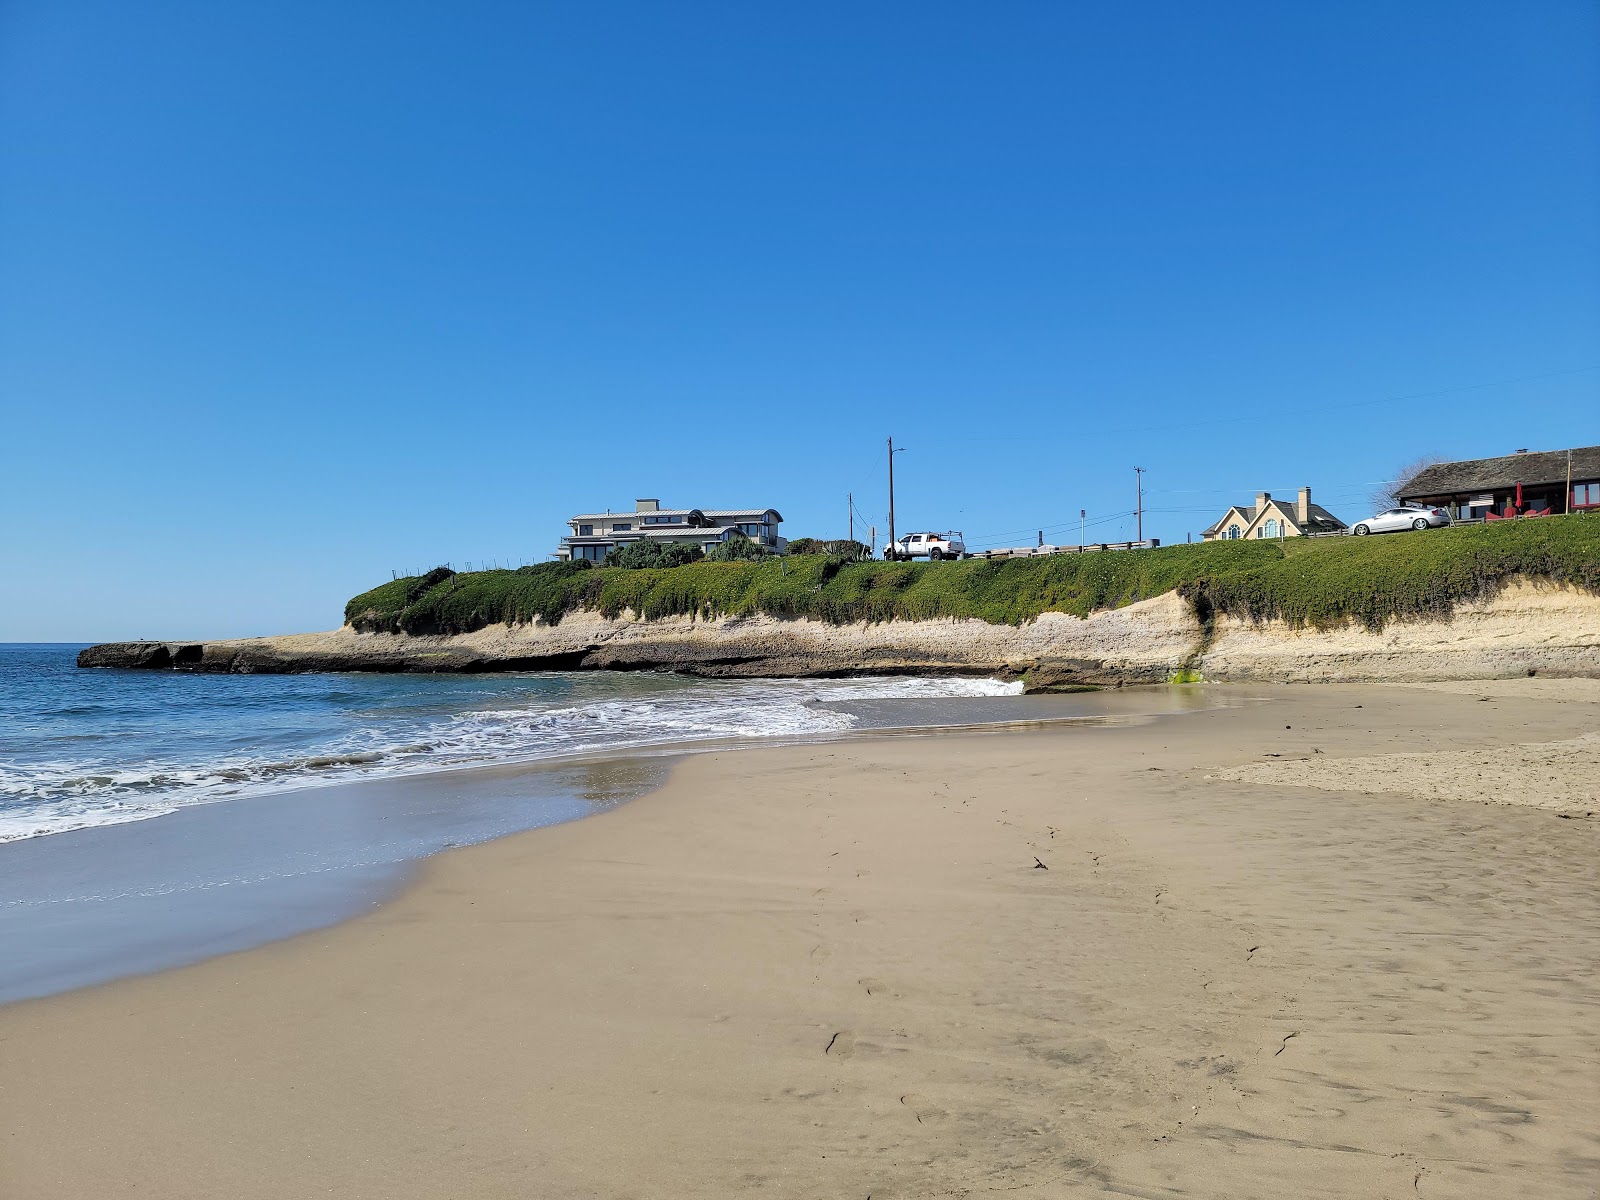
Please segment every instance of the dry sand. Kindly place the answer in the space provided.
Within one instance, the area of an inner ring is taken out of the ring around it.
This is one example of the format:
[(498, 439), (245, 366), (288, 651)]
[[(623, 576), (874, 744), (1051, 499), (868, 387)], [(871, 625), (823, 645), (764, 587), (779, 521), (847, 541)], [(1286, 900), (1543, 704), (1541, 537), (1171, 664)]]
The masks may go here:
[(1329, 760), (1319, 757), (1274, 760), (1221, 772), (1216, 778), (1239, 782), (1310, 787), (1336, 792), (1387, 793), (1426, 798), (1526, 806), (1589, 816), (1600, 815), (1600, 733), (1554, 742), (1482, 747), (1466, 751), (1380, 755)]
[(690, 757), (663, 791), (608, 814), (438, 857), (397, 900), (341, 927), (176, 971), (0, 1009), (0, 1196), (10, 1197), (665, 1197), (1202, 1196), (1582, 1197), (1600, 1189), (1600, 911), (1595, 820), (1548, 811), (1218, 778), (1269, 753), (1326, 760), (1566, 741), (1593, 731), (1600, 708), (1576, 694), (1524, 696), (1488, 683), (1470, 693), (1366, 686), (1264, 689), (1270, 701), (1131, 727), (903, 738)]

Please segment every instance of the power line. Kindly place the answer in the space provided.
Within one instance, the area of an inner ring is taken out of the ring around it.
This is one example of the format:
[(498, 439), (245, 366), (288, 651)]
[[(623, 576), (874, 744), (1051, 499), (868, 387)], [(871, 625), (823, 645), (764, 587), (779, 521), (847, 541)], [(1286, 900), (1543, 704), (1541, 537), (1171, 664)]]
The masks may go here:
[[(1028, 527), (1005, 531), (992, 531), (974, 535), (979, 538), (1002, 537), (1013, 536), (1030, 532), (1039, 528), (1037, 523)], [(1132, 516), (1134, 510), (1125, 510), (1087, 520), (1087, 526), (1092, 526)], [(1074, 519), (1069, 521), (1053, 524), (1046, 524), (1043, 528), (1047, 531), (1063, 529), (1080, 522)]]
[[(1040, 530), (1040, 526), (1036, 525), (1023, 529), (975, 535), (971, 544), (981, 548), (989, 548), (1002, 543), (1007, 538)], [(1124, 521), (1135, 514), (1131, 509), (1086, 521), (1080, 524), (1085, 529), (1120, 521)], [(1042, 526), (1042, 532), (1053, 532), (1070, 529), (1074, 525), (1079, 525), (1080, 521), (1075, 520), (1056, 524)]]

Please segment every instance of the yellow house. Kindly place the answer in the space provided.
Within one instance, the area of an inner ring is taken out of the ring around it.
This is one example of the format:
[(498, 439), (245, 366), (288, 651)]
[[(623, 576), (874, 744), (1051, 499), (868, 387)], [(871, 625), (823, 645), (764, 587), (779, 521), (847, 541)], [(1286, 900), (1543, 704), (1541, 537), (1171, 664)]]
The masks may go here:
[(1275, 500), (1269, 492), (1257, 493), (1255, 506), (1232, 505), (1223, 516), (1203, 533), (1203, 540), (1233, 540), (1243, 538), (1273, 538), (1302, 536), (1310, 534), (1347, 532), (1348, 527), (1330, 512), (1310, 500), (1311, 488), (1301, 487), (1296, 502), (1291, 503)]

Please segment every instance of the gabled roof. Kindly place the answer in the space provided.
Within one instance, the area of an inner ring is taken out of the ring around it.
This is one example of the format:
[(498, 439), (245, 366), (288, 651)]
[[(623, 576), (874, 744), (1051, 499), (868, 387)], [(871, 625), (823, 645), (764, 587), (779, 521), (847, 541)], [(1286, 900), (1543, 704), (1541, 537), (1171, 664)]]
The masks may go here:
[(1220, 519), (1211, 526), (1204, 530), (1202, 536), (1213, 533), (1224, 527), (1235, 514), (1242, 518), (1247, 525), (1255, 520), (1255, 506), (1235, 505), (1229, 508)]
[[(1313, 502), (1308, 505), (1308, 520), (1302, 524), (1298, 519), (1297, 500), (1274, 498), (1268, 501), (1266, 508), (1274, 510), (1303, 531), (1316, 532), (1330, 532), (1348, 528), (1346, 524), (1322, 506)], [(1202, 532), (1202, 536), (1213, 534), (1225, 526), (1236, 513), (1244, 520), (1246, 529), (1253, 525), (1259, 516), (1265, 514), (1254, 505), (1234, 505), (1215, 523)]]
[(1568, 453), (1571, 457), (1571, 475), (1574, 480), (1600, 479), (1600, 445), (1567, 450), (1521, 453), (1493, 458), (1438, 464), (1427, 468), (1401, 486), (1400, 498), (1426, 497), (1513, 487), (1519, 482), (1526, 486), (1559, 484), (1564, 487), (1568, 474)]
[[(1300, 525), (1302, 529), (1315, 532), (1330, 531), (1347, 528), (1347, 524), (1313, 501), (1308, 506), (1308, 520)], [(1290, 505), (1291, 515), (1296, 511)]]

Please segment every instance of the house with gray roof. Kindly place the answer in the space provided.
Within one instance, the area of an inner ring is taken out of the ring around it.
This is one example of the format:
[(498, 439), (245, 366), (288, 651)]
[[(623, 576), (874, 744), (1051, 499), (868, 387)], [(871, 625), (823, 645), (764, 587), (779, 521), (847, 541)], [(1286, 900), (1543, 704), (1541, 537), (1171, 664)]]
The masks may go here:
[(1321, 506), (1312, 502), (1310, 487), (1301, 487), (1295, 502), (1275, 500), (1269, 492), (1257, 493), (1255, 505), (1234, 505), (1216, 522), (1203, 532), (1203, 540), (1233, 540), (1243, 538), (1271, 538), (1305, 536), (1313, 534), (1348, 532), (1345, 523)]
[(1455, 519), (1499, 518), (1532, 514), (1541, 515), (1600, 510), (1600, 445), (1540, 452), (1522, 450), (1501, 457), (1437, 464), (1424, 469), (1398, 489), (1400, 502), (1448, 508)]
[(578, 514), (568, 520), (570, 533), (562, 538), (554, 556), (559, 560), (585, 559), (600, 563), (617, 545), (643, 540), (690, 544), (708, 552), (728, 538), (742, 536), (767, 549), (782, 553), (788, 541), (778, 533), (783, 516), (774, 508), (714, 509), (662, 509), (658, 498), (637, 499), (633, 511)]

